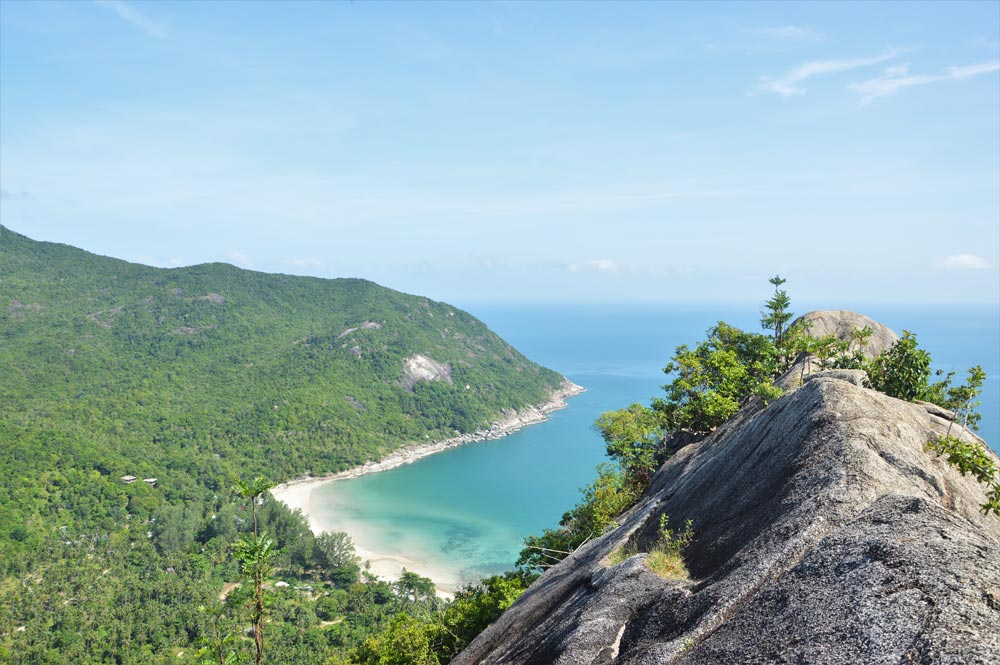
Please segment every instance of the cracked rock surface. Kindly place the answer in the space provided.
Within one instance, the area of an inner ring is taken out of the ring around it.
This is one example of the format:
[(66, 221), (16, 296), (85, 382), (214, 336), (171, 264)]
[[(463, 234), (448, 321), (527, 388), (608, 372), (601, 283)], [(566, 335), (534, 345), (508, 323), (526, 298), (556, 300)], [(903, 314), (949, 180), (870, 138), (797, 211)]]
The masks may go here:
[[(684, 447), (659, 470), (642, 500), (619, 520), (621, 527), (588, 543), (547, 572), (503, 615), (452, 662), (457, 663), (606, 664), (723, 663), (1000, 663), (1000, 518), (979, 512), (985, 492), (972, 477), (964, 477), (923, 448), (927, 439), (946, 430), (949, 414), (931, 405), (907, 403), (864, 388), (855, 373), (816, 373), (767, 407), (751, 404), (707, 438)], [(690, 580), (663, 580), (647, 569), (642, 554), (610, 567), (606, 557), (626, 541), (646, 552), (653, 543), (662, 513), (676, 526), (692, 519), (696, 539), (684, 552)]]

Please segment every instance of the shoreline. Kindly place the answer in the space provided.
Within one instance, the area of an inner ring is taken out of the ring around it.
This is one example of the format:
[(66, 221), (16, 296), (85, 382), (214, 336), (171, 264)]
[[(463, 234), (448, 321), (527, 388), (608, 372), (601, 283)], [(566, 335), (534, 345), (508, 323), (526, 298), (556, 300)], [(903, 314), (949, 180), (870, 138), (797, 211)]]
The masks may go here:
[[(369, 461), (361, 465), (334, 474), (300, 477), (278, 484), (270, 490), (272, 496), (293, 510), (300, 509), (306, 517), (313, 533), (317, 535), (330, 529), (317, 518), (312, 506), (312, 492), (319, 487), (339, 480), (350, 479), (403, 466), (437, 453), (471, 443), (502, 438), (527, 426), (544, 422), (552, 412), (566, 407), (568, 398), (584, 392), (584, 388), (566, 380), (542, 404), (525, 407), (519, 411), (512, 410), (486, 429), (430, 443), (409, 445), (392, 452), (378, 462)], [(402, 567), (431, 578), (444, 594), (454, 590), (454, 585), (444, 573), (403, 557), (365, 550), (352, 535), (359, 558), (371, 563), (371, 572), (385, 579), (396, 579)]]

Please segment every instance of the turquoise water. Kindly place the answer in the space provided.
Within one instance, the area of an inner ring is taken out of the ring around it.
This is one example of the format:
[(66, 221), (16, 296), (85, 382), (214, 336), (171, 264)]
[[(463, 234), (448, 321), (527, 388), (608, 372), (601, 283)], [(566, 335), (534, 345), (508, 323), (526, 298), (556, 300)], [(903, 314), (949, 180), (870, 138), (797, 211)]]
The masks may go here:
[[(570, 400), (568, 408), (553, 413), (551, 419), (499, 440), (477, 443), (441, 453), (397, 469), (330, 484), (315, 490), (313, 506), (321, 521), (348, 530), (365, 549), (407, 558), (419, 564), (410, 567), (434, 577), (464, 583), (513, 567), (524, 537), (556, 525), (562, 514), (578, 500), (580, 489), (595, 477), (594, 467), (605, 460), (603, 442), (591, 425), (601, 412), (637, 402), (648, 403), (666, 379), (661, 370), (678, 344), (697, 342), (718, 318), (747, 329), (757, 329), (759, 314), (753, 306), (587, 305), (504, 306), (463, 305), (531, 359), (557, 370), (588, 391)], [(855, 308), (898, 330), (910, 328), (935, 359), (935, 367), (958, 370), (961, 376), (969, 365), (982, 364), (989, 376), (983, 397), (981, 434), (996, 450), (1000, 425), (1000, 314), (991, 307), (907, 308), (860, 306)]]

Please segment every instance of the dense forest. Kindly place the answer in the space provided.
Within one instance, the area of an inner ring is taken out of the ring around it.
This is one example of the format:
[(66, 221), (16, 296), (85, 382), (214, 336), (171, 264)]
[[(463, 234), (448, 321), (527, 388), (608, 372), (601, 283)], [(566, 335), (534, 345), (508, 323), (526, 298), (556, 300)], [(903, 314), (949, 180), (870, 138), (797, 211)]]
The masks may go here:
[[(162, 270), (95, 255), (69, 246), (34, 241), (0, 226), (0, 471), (0, 660), (34, 662), (177, 662), (224, 640), (233, 657), (249, 654), (241, 603), (218, 601), (242, 575), (231, 546), (248, 528), (248, 499), (230, 491), (237, 479), (263, 475), (275, 481), (344, 470), (406, 445), (482, 429), (507, 411), (543, 401), (563, 378), (527, 360), (472, 316), (456, 308), (354, 279), (330, 280), (259, 273), (221, 264)], [(421, 577), (389, 583), (367, 579), (343, 541), (333, 557), (330, 543), (312, 536), (302, 516), (263, 496), (260, 521), (280, 546), (274, 577), (288, 582), (273, 589), (272, 640), (282, 651), (280, 662), (320, 662), (328, 657), (344, 658), (400, 611), (445, 612)], [(434, 362), (437, 380), (404, 372), (408, 360), (418, 355)], [(506, 599), (522, 577), (496, 578)]]

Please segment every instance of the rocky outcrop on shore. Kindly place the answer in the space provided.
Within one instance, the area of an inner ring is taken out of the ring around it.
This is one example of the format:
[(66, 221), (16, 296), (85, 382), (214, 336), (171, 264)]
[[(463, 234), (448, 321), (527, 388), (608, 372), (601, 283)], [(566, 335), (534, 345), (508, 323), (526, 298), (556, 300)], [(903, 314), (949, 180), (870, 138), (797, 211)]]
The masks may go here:
[[(586, 544), (547, 573), (453, 662), (457, 665), (480, 663), (621, 665), (751, 663), (1000, 663), (1000, 518), (980, 513), (984, 490), (972, 477), (964, 477), (923, 448), (930, 437), (944, 433), (948, 422), (939, 408), (904, 402), (865, 388), (857, 370), (814, 373), (766, 407), (752, 404), (707, 438), (684, 447), (659, 470), (641, 501), (620, 519), (619, 528)], [(643, 553), (611, 566), (607, 556), (627, 542), (646, 552), (657, 538), (660, 515), (667, 515), (672, 525), (692, 520), (696, 540), (684, 551), (690, 579), (662, 580), (645, 565)]]

